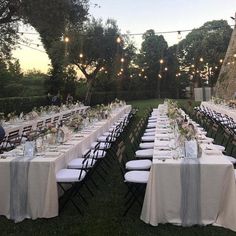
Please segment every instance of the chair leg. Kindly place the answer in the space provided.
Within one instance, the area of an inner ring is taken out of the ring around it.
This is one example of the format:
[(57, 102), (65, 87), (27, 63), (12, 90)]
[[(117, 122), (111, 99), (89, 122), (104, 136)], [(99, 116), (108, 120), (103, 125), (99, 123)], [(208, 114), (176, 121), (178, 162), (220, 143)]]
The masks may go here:
[[(65, 195), (64, 197), (64, 194), (61, 198), (61, 200), (64, 200), (64, 203), (60, 204), (59, 205), (59, 212), (60, 214), (70, 200), (71, 204), (72, 203), (80, 214), (83, 215), (83, 213), (78, 206), (74, 201), (72, 198), (76, 190), (74, 184), (69, 190), (65, 190), (65, 189), (62, 185), (61, 183), (58, 183), (61, 188), (63, 191)], [(65, 197), (65, 201), (64, 199)]]

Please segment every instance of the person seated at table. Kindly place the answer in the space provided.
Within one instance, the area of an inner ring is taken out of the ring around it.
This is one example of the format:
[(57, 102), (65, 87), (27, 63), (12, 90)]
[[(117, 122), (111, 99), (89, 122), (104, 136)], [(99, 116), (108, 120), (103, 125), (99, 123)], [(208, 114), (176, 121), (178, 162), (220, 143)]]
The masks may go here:
[(0, 125), (0, 144), (1, 142), (4, 138), (5, 136), (5, 132), (4, 128)]
[(5, 136), (5, 132), (4, 128), (0, 125), (0, 153), (2, 153), (3, 152), (2, 147), (3, 149), (2, 145), (2, 141), (3, 141)]

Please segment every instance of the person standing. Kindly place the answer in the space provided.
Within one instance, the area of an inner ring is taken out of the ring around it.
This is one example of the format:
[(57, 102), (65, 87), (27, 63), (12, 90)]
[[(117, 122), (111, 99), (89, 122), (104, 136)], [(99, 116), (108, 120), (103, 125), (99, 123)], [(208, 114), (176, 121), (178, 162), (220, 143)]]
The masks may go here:
[(66, 104), (72, 104), (73, 102), (73, 97), (69, 92), (66, 99)]
[(58, 92), (58, 94), (52, 97), (52, 105), (59, 106), (61, 105), (61, 99), (60, 92)]

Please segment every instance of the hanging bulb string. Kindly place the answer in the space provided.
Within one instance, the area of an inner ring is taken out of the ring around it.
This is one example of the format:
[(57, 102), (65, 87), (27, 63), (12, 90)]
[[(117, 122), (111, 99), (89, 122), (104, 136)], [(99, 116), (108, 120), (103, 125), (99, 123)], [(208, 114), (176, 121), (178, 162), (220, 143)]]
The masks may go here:
[[(157, 35), (164, 34), (179, 33), (190, 32), (194, 30), (200, 31), (205, 30), (214, 30), (219, 29), (224, 27), (220, 26), (217, 26), (219, 27), (205, 27), (201, 28), (185, 29), (179, 30), (163, 31), (156, 31), (155, 34)], [(120, 34), (120, 36), (141, 36), (145, 34), (146, 33), (123, 33), (125, 34)], [(17, 33), (24, 34), (39, 34), (36, 32), (28, 32), (20, 31)], [(118, 37), (117, 35), (110, 34), (106, 36), (114, 37)], [(87, 37), (92, 37), (92, 36), (96, 37), (100, 37), (96, 35), (90, 35)], [(228, 25), (231, 27), (235, 27), (235, 25)], [(81, 34), (81, 36), (88, 36), (85, 34)]]

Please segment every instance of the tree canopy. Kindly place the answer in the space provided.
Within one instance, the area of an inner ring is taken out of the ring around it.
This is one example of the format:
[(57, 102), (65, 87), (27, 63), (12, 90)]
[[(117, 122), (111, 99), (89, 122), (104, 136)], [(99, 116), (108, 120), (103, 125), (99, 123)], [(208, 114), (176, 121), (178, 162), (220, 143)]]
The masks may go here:
[(19, 0), (0, 0), (0, 59), (9, 59), (11, 55), (11, 51), (14, 47), (16, 43), (18, 38), (18, 33), (17, 35), (18, 29), (18, 24), (17, 22), (20, 18), (21, 1)]
[(168, 47), (168, 45), (163, 36), (161, 34), (160, 36), (155, 34), (154, 30), (147, 30), (143, 36), (143, 41), (141, 47), (140, 53), (138, 56), (137, 63), (145, 72), (149, 81), (148, 87), (150, 88), (154, 86), (157, 88), (157, 95), (160, 96), (160, 79), (162, 78), (164, 70), (163, 65), (166, 55)]
[(214, 74), (214, 80), (211, 81), (213, 86), (215, 83), (219, 73), (220, 65), (220, 60), (224, 58), (228, 45), (231, 36), (232, 30), (226, 21), (222, 20), (217, 20), (213, 21), (207, 22), (204, 25), (197, 29), (195, 29), (187, 35), (185, 39), (180, 42), (178, 46), (178, 56), (182, 70), (190, 70), (195, 80), (200, 79), (205, 76), (204, 73), (211, 68), (211, 73)]
[(86, 78), (88, 83), (88, 87), (87, 102), (89, 102), (89, 96), (90, 90), (95, 79), (99, 71), (105, 68), (113, 68), (114, 63), (118, 63), (118, 58), (120, 58), (119, 52), (122, 52), (119, 48), (123, 46), (117, 43), (117, 38), (119, 35), (119, 30), (117, 25), (114, 20), (109, 19), (104, 23), (100, 20), (91, 19), (93, 20), (87, 22), (82, 32), (75, 29), (70, 32), (70, 41), (68, 44), (68, 63), (71, 64), (76, 65)]

